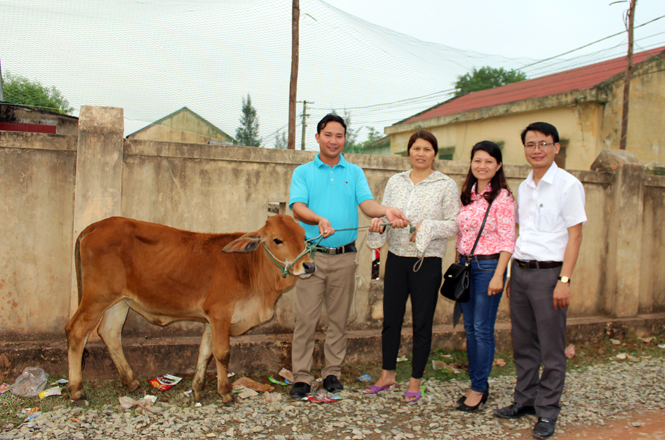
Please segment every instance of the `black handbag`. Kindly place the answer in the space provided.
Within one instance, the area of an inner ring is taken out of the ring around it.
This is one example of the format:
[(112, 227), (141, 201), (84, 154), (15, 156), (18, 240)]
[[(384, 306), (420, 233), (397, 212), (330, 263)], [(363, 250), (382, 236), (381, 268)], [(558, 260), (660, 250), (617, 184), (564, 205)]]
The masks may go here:
[[(470, 268), (471, 258), (464, 265), (457, 262), (452, 263), (444, 275), (444, 282), (440, 290), (441, 295), (451, 300), (458, 302), (468, 302), (470, 299)], [(487, 209), (480, 229), (469, 257), (473, 256), (483, 230), (491, 207), (491, 202)]]
[(468, 302), (470, 299), (470, 272), (469, 263), (463, 264), (453, 262), (444, 275), (444, 282), (440, 291), (441, 295), (451, 300), (458, 302)]

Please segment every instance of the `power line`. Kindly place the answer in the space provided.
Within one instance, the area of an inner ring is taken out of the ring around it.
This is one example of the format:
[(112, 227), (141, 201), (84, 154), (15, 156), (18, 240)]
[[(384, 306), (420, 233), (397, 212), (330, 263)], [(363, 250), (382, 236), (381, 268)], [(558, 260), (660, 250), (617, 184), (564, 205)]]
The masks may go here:
[[(625, 34), (625, 30), (620, 32), (616, 33), (609, 36), (593, 42), (574, 49), (555, 56), (526, 65), (521, 68), (529, 67), (538, 64), (542, 63), (546, 61), (552, 60), (571, 53), (582, 49), (598, 43), (617, 36)], [(640, 25), (635, 27), (635, 29), (642, 27), (648, 24), (652, 23), (665, 17), (665, 15), (663, 15)]]
[[(392, 107), (399, 104), (421, 101), (429, 98), (440, 97), (452, 94), (456, 88), (449, 88), (417, 97), (409, 98), (390, 102), (351, 107), (345, 107), (346, 110), (357, 110), (374, 109), (382, 107)], [(555, 56), (523, 66), (520, 70), (529, 67), (549, 61), (590, 46), (616, 36), (623, 34), (625, 32), (620, 32), (601, 39)], [(593, 55), (586, 55), (566, 60), (567, 63), (572, 63), (576, 60), (585, 60), (584, 62), (570, 66), (564, 70), (572, 70), (577, 67), (590, 65), (602, 61), (605, 56), (600, 55), (595, 59), (590, 60), (589, 57)], [(660, 19), (665, 18), (665, 16), (661, 16), (639, 26), (644, 26)], [(641, 40), (663, 34), (665, 32), (661, 32), (639, 39)], [(537, 75), (534, 77), (546, 76), (555, 72), (550, 72)], [(316, 107), (309, 107), (314, 110), (326, 110), (326, 108)], [(609, 50), (623, 46), (620, 44), (608, 49)], [(547, 66), (544, 68), (551, 68), (551, 66)], [(563, 69), (557, 69), (558, 72)]]

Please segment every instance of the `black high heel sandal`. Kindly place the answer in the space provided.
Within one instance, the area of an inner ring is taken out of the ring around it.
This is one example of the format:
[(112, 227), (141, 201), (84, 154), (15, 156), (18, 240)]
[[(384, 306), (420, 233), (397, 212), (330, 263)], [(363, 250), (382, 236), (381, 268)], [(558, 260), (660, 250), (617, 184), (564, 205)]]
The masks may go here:
[(458, 401), (459, 405), (457, 406), (456, 410), (464, 412), (469, 412), (469, 413), (477, 411), (479, 409), (480, 405), (486, 403), (488, 399), (489, 395), (489, 390), (485, 390), (482, 396), (480, 401), (477, 405), (473, 406), (469, 406), (465, 404), (466, 399), (465, 396), (461, 396), (464, 400), (461, 402)]

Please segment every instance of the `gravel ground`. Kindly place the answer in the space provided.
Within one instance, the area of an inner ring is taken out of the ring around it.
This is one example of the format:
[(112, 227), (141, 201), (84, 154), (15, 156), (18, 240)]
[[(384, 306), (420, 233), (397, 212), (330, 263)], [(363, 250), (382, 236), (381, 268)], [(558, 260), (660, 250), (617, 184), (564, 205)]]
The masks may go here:
[[(530, 415), (514, 421), (499, 419), (492, 415), (492, 409), (510, 404), (515, 380), (511, 376), (492, 380), (490, 399), (476, 414), (465, 414), (454, 410), (454, 402), (466, 389), (468, 383), (427, 381), (425, 397), (415, 404), (406, 404), (403, 400), (405, 384), (375, 396), (366, 396), (356, 391), (345, 391), (339, 394), (347, 399), (325, 404), (295, 401), (281, 393), (282, 401), (268, 402), (260, 396), (239, 400), (233, 405), (210, 404), (200, 407), (171, 405), (157, 401), (148, 412), (139, 408), (124, 410), (118, 405), (108, 406), (102, 410), (89, 410), (85, 408), (64, 406), (0, 433), (0, 439), (127, 439), (198, 439), (215, 438), (299, 440), (338, 438), (343, 439), (462, 439), (485, 438), (502, 439), (521, 438), (525, 429), (531, 429), (536, 419)], [(578, 426), (600, 425), (630, 410), (665, 410), (665, 359), (648, 359), (611, 363), (568, 372), (561, 413), (557, 425), (557, 434)]]

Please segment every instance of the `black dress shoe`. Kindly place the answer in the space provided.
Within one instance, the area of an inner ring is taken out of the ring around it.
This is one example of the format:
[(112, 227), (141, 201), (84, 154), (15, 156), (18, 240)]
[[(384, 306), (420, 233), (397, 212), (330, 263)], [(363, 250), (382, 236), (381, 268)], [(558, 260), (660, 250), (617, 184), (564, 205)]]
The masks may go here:
[(546, 439), (552, 436), (555, 431), (556, 419), (551, 419), (539, 417), (533, 431), (533, 436), (540, 439)]
[(464, 412), (474, 412), (478, 410), (481, 404), (483, 404), (487, 402), (489, 394), (489, 390), (487, 390), (483, 392), (481, 399), (475, 406), (470, 406), (466, 405), (466, 399), (463, 395), (464, 401), (460, 402), (456, 409), (456, 410)]
[(329, 375), (324, 379), (323, 384), (324, 388), (328, 391), (333, 393), (336, 392), (343, 390), (344, 388), (343, 386), (337, 377), (333, 375)]
[(513, 403), (512, 405), (499, 409), (494, 409), (494, 414), (502, 418), (510, 419), (514, 419), (519, 418), (525, 415), (535, 415), (535, 408), (532, 406), (524, 406), (518, 403)]
[(457, 405), (459, 405), (465, 402), (466, 398), (466, 395), (462, 395), (456, 402)]
[(301, 399), (305, 398), (309, 394), (311, 390), (311, 386), (309, 384), (302, 382), (296, 382), (290, 391), (290, 396), (294, 399)]

